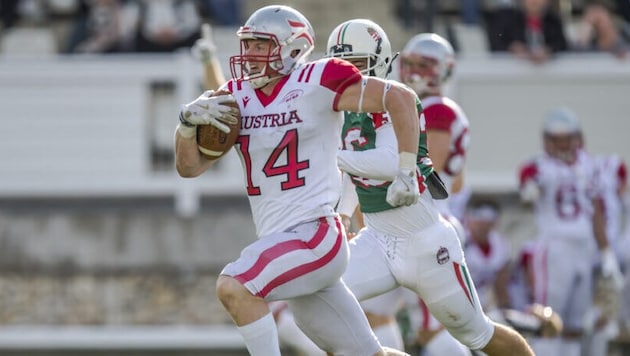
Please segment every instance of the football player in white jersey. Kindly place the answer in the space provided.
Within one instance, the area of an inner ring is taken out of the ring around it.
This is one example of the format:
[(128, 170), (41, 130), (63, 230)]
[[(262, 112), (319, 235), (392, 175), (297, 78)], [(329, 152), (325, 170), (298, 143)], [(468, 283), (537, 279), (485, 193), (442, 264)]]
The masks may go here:
[(471, 201), (466, 211), (464, 223), (467, 236), (464, 250), (472, 279), (475, 281), (482, 306), (487, 313), (493, 310), (512, 307), (508, 288), (511, 268), (510, 244), (497, 229), (500, 216), (500, 206), (496, 200), (488, 198), (476, 198)]
[[(470, 138), (468, 118), (461, 107), (453, 100), (445, 95), (446, 85), (454, 73), (456, 61), (454, 49), (446, 39), (434, 33), (422, 33), (414, 36), (404, 45), (399, 63), (399, 76), (401, 81), (413, 89), (422, 100), (423, 112), (426, 122), (427, 142), (434, 170), (438, 172), (449, 194), (449, 198), (436, 201), (440, 213), (456, 227), (460, 240), (464, 245), (465, 235), (461, 223), (451, 211), (449, 202), (452, 196), (460, 192), (463, 185), (463, 170)], [(420, 324), (424, 329), (418, 332), (430, 336), (423, 338), (427, 352), (440, 353), (449, 348), (456, 348), (455, 342), (430, 314), (424, 315), (432, 319)]]
[[(268, 305), (276, 323), (278, 331), (278, 337), (281, 347), (289, 349), (300, 356), (325, 356), (327, 353), (322, 350), (299, 329), (295, 322), (293, 314), (289, 309), (286, 301), (271, 301)], [(217, 48), (212, 35), (212, 29), (211, 25), (206, 23), (202, 25), (201, 32), (202, 36), (191, 49), (192, 55), (202, 63), (204, 75), (204, 86), (208, 90), (222, 86), (227, 80), (222, 70), (216, 54)]]
[[(460, 192), (463, 182), (463, 170), (470, 139), (469, 126), (469, 120), (461, 107), (444, 93), (446, 84), (453, 74), (455, 67), (455, 53), (449, 42), (439, 35), (432, 33), (421, 33), (411, 38), (407, 43), (401, 53), (399, 75), (401, 81), (409, 86), (417, 93), (421, 100), (426, 123), (427, 140), (434, 170), (438, 172), (450, 195)], [(449, 218), (453, 215), (448, 207), (448, 199), (435, 201), (444, 217)]]
[(415, 93), (399, 84), (363, 75), (348, 61), (332, 58), (308, 62), (307, 57), (314, 47), (314, 29), (302, 14), (288, 6), (272, 5), (256, 10), (237, 32), (241, 46), (241, 54), (229, 58), (233, 78), (221, 87), (233, 94), (212, 96), (206, 92), (191, 103), (183, 105), (175, 139), (176, 167), (181, 177), (197, 177), (215, 163), (199, 152), (196, 140), (196, 125), (211, 124), (224, 131), (230, 130), (225, 123), (233, 122), (235, 113), (226, 101), (236, 102), (240, 108), (241, 128), (235, 147), (243, 164), (246, 187), (258, 239), (243, 250), (239, 258), (224, 268), (217, 281), (217, 295), (237, 326), (251, 355), (280, 356), (276, 325), (266, 302), (285, 299), (300, 328), (322, 349), (333, 355), (394, 355), (403, 353), (383, 348), (374, 335), (356, 299), (340, 279), (348, 263), (348, 247), (343, 228), (334, 207), (340, 195), (341, 177), (336, 163), (344, 111), (389, 112), (396, 135), (398, 156), (395, 177), (387, 192), (387, 202), (393, 206), (413, 205), (419, 200), (420, 191), (416, 167), (419, 132)]
[(544, 119), (543, 126), (544, 153), (524, 163), (520, 169), (520, 191), (522, 200), (534, 203), (534, 210), (538, 231), (537, 247), (533, 255), (532, 266), (535, 273), (534, 301), (551, 307), (560, 313), (564, 323), (563, 339), (541, 339), (531, 344), (540, 355), (555, 355), (578, 356), (581, 350), (580, 344), (584, 328), (583, 318), (592, 304), (592, 282), (591, 263), (598, 248), (601, 258), (602, 274), (620, 282), (621, 276), (618, 263), (614, 253), (608, 244), (605, 228), (605, 220), (598, 187), (596, 167), (591, 157), (581, 149), (581, 129), (575, 114), (565, 107), (550, 110)]
[(623, 218), (624, 212), (624, 203), (623, 198), (626, 193), (628, 181), (626, 164), (620, 156), (616, 154), (608, 154), (595, 157), (598, 175), (598, 180), (602, 194), (603, 203), (605, 208), (607, 235), (609, 243), (621, 261), (625, 259), (624, 252), (619, 246), (622, 233)]
[[(625, 256), (628, 252), (620, 245), (623, 213), (623, 198), (627, 184), (627, 175), (625, 163), (617, 154), (598, 156), (594, 158), (598, 179), (598, 183), (605, 214), (607, 236), (610, 247), (615, 253), (622, 267), (624, 267)], [(608, 351), (608, 342), (619, 334), (619, 319), (621, 291), (616, 289), (609, 279), (603, 278), (600, 273), (600, 262), (597, 258), (594, 265), (595, 289), (594, 307), (592, 313), (591, 327), (586, 329), (592, 329), (583, 345), (586, 355), (606, 355)]]
[[(455, 228), (440, 215), (433, 198), (444, 198), (446, 192), (434, 172), (428, 155), (424, 116), (419, 116), (420, 132), (416, 162), (422, 194), (417, 204), (403, 207), (393, 206), (387, 202), (386, 191), (396, 172), (395, 162), (396, 142), (389, 123), (391, 112), (374, 111), (370, 113), (347, 112), (343, 129), (343, 148), (338, 155), (338, 166), (350, 176), (366, 226), (350, 242), (350, 262), (342, 278), (360, 301), (403, 287), (413, 291), (424, 300), (428, 308), (448, 328), (449, 332), (471, 349), (482, 350), (490, 355), (532, 355), (530, 348), (522, 337), (511, 329), (493, 323), (484, 314), (466, 267), (461, 246)], [(326, 56), (346, 58), (371, 76), (387, 76), (392, 57), (386, 34), (378, 25), (369, 20), (357, 19), (345, 22), (336, 27), (329, 37)], [(356, 205), (348, 205), (342, 200), (339, 208), (347, 215), (352, 214)], [(385, 317), (396, 311), (396, 303), (386, 305)], [(382, 302), (375, 307), (384, 307)]]

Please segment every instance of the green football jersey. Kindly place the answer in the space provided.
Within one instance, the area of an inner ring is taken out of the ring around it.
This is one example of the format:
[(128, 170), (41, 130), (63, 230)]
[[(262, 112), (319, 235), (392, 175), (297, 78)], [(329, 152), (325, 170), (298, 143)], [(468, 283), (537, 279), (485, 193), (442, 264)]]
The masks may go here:
[[(342, 133), (342, 137), (344, 144), (344, 149), (358, 151), (364, 151), (376, 148), (376, 130), (383, 125), (391, 125), (390, 119), (386, 113), (363, 113), (345, 112), (345, 118)], [(394, 208), (386, 202), (387, 189), (391, 183), (390, 181), (383, 181), (361, 177), (350, 174), (358, 196), (361, 211), (365, 213), (378, 212)], [(427, 180), (425, 179), (433, 170), (431, 162), (428, 157), (427, 138), (424, 120), (424, 116), (420, 114), (420, 137), (418, 145), (418, 158), (417, 163), (422, 176), (421, 181)], [(418, 112), (422, 112), (422, 107), (419, 99), (417, 99)]]

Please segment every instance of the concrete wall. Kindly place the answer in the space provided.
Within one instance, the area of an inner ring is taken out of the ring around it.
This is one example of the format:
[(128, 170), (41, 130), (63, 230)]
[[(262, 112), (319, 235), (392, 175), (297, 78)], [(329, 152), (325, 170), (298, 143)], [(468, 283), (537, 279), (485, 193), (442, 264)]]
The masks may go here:
[[(0, 104), (4, 126), (0, 133), (0, 197), (155, 197), (173, 198), (180, 214), (189, 215), (198, 210), (200, 196), (243, 194), (240, 162), (232, 152), (213, 170), (199, 179), (183, 180), (174, 173), (172, 161), (172, 137), (179, 105), (196, 97), (201, 90), (201, 67), (186, 53), (171, 55), (106, 57), (59, 57), (38, 59), (0, 58)], [(522, 160), (540, 150), (540, 125), (544, 112), (553, 106), (567, 105), (575, 110), (583, 125), (588, 149), (597, 154), (617, 153), (630, 162), (630, 147), (626, 135), (630, 128), (627, 118), (630, 106), (627, 96), (630, 91), (630, 67), (627, 61), (620, 61), (606, 53), (589, 55), (565, 55), (541, 66), (510, 58), (481, 55), (463, 55), (458, 58), (455, 78), (450, 88), (451, 95), (461, 103), (472, 123), (472, 143), (467, 171), (471, 188), (488, 192), (513, 192), (515, 188), (515, 171)], [(225, 51), (220, 56), (225, 71), (229, 52)]]

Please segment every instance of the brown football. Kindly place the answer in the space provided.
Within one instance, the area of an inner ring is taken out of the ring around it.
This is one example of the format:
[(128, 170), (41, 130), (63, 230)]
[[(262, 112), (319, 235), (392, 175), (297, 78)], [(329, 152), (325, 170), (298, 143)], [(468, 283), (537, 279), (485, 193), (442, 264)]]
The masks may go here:
[[(197, 125), (197, 141), (200, 152), (210, 159), (216, 159), (227, 153), (234, 144), (239, 134), (241, 122), (240, 111), (237, 103), (233, 102), (225, 103), (239, 111), (237, 116), (238, 120), (234, 125), (228, 125), (230, 128), (230, 132), (226, 134), (212, 125)], [(212, 96), (231, 94), (228, 90), (215, 91)]]

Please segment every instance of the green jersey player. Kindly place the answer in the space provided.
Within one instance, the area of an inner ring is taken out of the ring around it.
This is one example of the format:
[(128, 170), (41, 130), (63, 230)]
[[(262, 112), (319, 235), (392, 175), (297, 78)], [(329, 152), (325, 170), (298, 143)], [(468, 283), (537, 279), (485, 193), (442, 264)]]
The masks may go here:
[[(350, 179), (354, 186), (366, 226), (350, 242), (350, 261), (342, 279), (360, 301), (386, 293), (399, 287), (405, 287), (420, 296), (430, 311), (456, 339), (471, 349), (484, 351), (487, 355), (534, 355), (524, 338), (514, 331), (491, 321), (482, 311), (473, 282), (469, 276), (456, 230), (439, 212), (433, 198), (443, 198), (445, 194), (434, 174), (428, 154), (428, 147), (423, 125), (424, 117), (420, 115), (420, 136), (417, 156), (396, 158), (399, 154), (392, 126), (386, 113), (346, 113), (343, 131), (343, 149), (338, 152), (338, 166)], [(336, 27), (328, 38), (327, 53), (328, 57), (341, 57), (353, 63), (363, 74), (384, 78), (389, 74), (393, 58), (390, 44), (382, 28), (370, 20), (358, 19), (345, 22)], [(410, 161), (416, 162), (420, 196), (417, 204), (396, 208), (388, 203), (387, 189), (400, 170), (399, 166)], [(337, 210), (343, 215), (354, 210), (357, 201), (346, 188)], [(418, 112), (422, 107), (418, 99)]]

